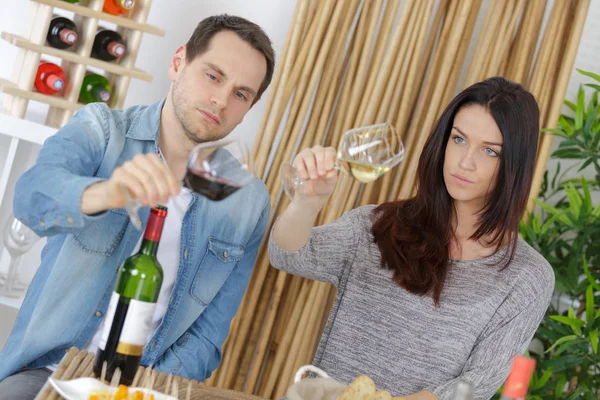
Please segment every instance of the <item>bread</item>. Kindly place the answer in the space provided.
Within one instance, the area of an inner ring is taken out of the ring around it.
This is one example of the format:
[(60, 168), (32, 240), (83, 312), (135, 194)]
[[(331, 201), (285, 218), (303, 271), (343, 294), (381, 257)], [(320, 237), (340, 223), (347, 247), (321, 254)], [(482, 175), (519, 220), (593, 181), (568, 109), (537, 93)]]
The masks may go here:
[(376, 388), (374, 383), (371, 378), (365, 375), (361, 375), (354, 380), (348, 387), (341, 396), (338, 397), (338, 400), (371, 400), (372, 396), (376, 393)]
[(368, 400), (392, 400), (392, 397), (390, 393), (386, 391), (382, 390), (381, 390), (379, 391), (378, 391), (369, 397)]

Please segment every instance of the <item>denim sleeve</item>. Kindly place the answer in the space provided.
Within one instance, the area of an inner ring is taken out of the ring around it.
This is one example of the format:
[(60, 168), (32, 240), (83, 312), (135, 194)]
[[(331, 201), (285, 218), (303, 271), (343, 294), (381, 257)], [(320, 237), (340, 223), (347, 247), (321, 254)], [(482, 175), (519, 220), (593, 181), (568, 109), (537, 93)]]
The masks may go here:
[(49, 236), (60, 233), (76, 232), (100, 216), (88, 216), (82, 212), (80, 204), (83, 190), (102, 179), (93, 177), (103, 158), (108, 137), (108, 114), (105, 108), (91, 103), (79, 110), (68, 124), (63, 127), (54, 135), (46, 140), (38, 156), (35, 164), (18, 179), (15, 189), (13, 212), (16, 217), (41, 236)]
[(247, 244), (244, 256), (237, 264), (217, 294), (200, 316), (184, 334), (182, 340), (179, 340), (168, 349), (154, 366), (161, 372), (169, 372), (201, 382), (208, 378), (219, 365), (222, 359), (222, 346), (229, 333), (231, 322), (237, 311), (248, 284), (254, 266), (258, 251), (262, 242), (268, 224), (270, 208), (268, 201), (262, 212), (259, 220)]

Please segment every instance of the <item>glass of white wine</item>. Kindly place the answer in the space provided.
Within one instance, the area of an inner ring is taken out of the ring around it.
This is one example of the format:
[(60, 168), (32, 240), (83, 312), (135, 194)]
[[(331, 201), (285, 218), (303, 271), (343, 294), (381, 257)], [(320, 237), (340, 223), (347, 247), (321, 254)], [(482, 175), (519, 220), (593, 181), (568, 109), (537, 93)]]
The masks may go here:
[[(369, 183), (374, 181), (404, 160), (405, 148), (399, 135), (390, 123), (382, 123), (352, 129), (344, 133), (339, 144), (334, 168), (339, 171), (344, 171), (360, 182)], [(284, 164), (281, 170), (281, 175), (285, 192), (292, 200), (297, 193), (302, 193), (306, 183), (301, 177), (296, 169), (291, 164)]]

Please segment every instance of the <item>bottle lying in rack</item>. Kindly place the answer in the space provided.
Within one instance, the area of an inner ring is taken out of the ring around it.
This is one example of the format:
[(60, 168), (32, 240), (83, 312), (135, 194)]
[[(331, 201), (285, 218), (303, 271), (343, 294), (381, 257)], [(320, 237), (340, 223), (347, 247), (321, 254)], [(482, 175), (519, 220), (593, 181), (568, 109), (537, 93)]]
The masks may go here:
[(122, 371), (120, 383), (131, 385), (141, 360), (143, 349), (151, 332), (153, 316), (163, 279), (163, 270), (156, 256), (168, 208), (161, 206), (152, 208), (139, 252), (125, 260), (119, 269), (115, 288), (113, 292), (103, 324), (102, 333), (94, 365), (94, 372), (97, 377), (101, 376), (103, 365), (106, 361), (106, 379), (110, 381), (117, 367)]
[(135, 0), (105, 0), (104, 2), (103, 11), (115, 15), (121, 15), (128, 12), (134, 8), (135, 4)]
[(85, 76), (83, 80), (79, 98), (79, 101), (86, 104), (94, 102), (103, 102), (107, 103), (111, 100), (112, 90), (107, 78), (101, 75), (90, 73)]
[(62, 0), (66, 2), (76, 4), (74, 3), (79, 3), (82, 1), (80, 0)]
[(96, 34), (92, 48), (92, 57), (105, 61), (113, 61), (125, 55), (126, 51), (126, 47), (120, 34), (114, 31), (107, 29), (99, 29)]
[(60, 16), (55, 15), (51, 20), (47, 34), (47, 40), (51, 47), (62, 49), (67, 49), (76, 43), (78, 39), (77, 27), (70, 19)]
[(48, 95), (55, 95), (61, 92), (65, 85), (65, 75), (63, 69), (59, 66), (53, 63), (41, 61), (36, 74), (34, 85), (38, 92)]

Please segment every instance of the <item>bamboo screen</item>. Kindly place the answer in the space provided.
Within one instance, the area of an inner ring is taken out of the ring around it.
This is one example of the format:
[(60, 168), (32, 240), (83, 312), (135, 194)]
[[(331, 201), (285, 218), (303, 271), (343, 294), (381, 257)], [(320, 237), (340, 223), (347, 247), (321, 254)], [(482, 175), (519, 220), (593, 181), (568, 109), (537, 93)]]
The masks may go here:
[[(537, 97), (541, 110), (541, 127), (554, 127), (559, 116), (589, 6), (590, 0), (487, 0), (488, 12), (481, 12), (482, 0), (297, 0), (297, 6), (271, 88), (264, 117), (256, 141), (254, 152), (258, 174), (264, 179), (271, 193), (273, 221), (290, 202), (282, 192), (278, 166), (290, 161), (299, 150), (318, 144), (336, 147), (342, 133), (353, 127), (388, 121), (401, 133), (408, 155), (398, 167), (374, 183), (363, 186), (342, 173), (334, 194), (318, 218), (318, 225), (330, 222), (356, 206), (410, 197), (414, 191), (416, 166), (422, 147), (436, 120), (453, 96), (464, 87), (491, 76), (500, 75), (523, 84)], [(258, 254), (254, 273), (223, 350), (223, 362), (206, 384), (258, 394), (267, 398), (279, 399), (284, 395), (298, 367), (311, 362), (335, 295), (335, 289), (328, 284), (310, 281), (281, 272), (270, 267), (266, 244)], [(538, 194), (551, 146), (552, 137), (542, 133), (531, 199)], [(484, 19), (479, 38), (471, 37), (478, 18)], [(475, 46), (469, 63), (465, 59), (470, 43)], [(546, 8), (550, 8), (547, 23), (543, 24)], [(462, 70), (467, 71), (461, 85), (459, 79)]]

